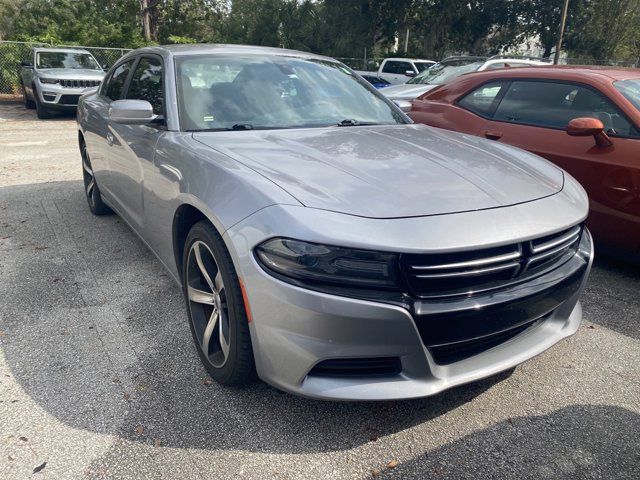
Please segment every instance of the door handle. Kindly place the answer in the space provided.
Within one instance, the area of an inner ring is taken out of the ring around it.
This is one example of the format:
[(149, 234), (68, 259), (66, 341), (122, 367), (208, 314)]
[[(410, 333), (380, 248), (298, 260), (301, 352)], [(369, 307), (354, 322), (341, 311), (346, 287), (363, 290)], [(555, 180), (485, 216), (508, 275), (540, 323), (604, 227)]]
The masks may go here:
[(106, 139), (109, 146), (112, 146), (114, 143), (114, 137), (112, 133), (110, 132), (108, 132), (106, 136)]
[(486, 138), (494, 140), (498, 140), (503, 136), (502, 132), (494, 131), (484, 131), (486, 132), (484, 134)]

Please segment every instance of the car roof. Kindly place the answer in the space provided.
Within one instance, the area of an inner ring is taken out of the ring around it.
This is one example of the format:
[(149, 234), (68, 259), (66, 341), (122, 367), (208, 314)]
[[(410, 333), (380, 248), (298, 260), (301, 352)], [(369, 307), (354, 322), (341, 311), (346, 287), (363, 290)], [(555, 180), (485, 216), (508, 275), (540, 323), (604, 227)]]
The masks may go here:
[(509, 62), (528, 65), (541, 65), (550, 66), (550, 62), (541, 60), (528, 58), (510, 57), (500, 57), (498, 58), (490, 58), (486, 60), (485, 65), (489, 65), (499, 63), (509, 63)]
[(166, 45), (141, 48), (128, 53), (131, 55), (142, 53), (167, 53), (174, 56), (217, 54), (222, 55), (226, 54), (241, 55), (243, 54), (252, 55), (258, 54), (269, 55), (293, 56), (301, 58), (310, 58), (335, 62), (336, 60), (325, 56), (299, 51), (274, 47), (228, 44), (178, 44), (174, 45)]
[(462, 77), (469, 77), (472, 75), (476, 78), (487, 77), (494, 78), (519, 77), (582, 81), (586, 79), (605, 81), (629, 79), (630, 78), (640, 78), (640, 69), (634, 68), (613, 67), (601, 66), (568, 66), (564, 65), (560, 66), (535, 66), (535, 68), (518, 69), (516, 68), (512, 69), (508, 68), (467, 74)]
[(34, 50), (36, 52), (50, 52), (73, 53), (81, 53), (90, 54), (89, 50), (74, 48), (59, 48), (39, 47), (35, 47)]
[(386, 58), (383, 60), (396, 61), (402, 61), (419, 62), (432, 63), (436, 63), (435, 61), (431, 60), (413, 58), (399, 57), (388, 57), (390, 58)]

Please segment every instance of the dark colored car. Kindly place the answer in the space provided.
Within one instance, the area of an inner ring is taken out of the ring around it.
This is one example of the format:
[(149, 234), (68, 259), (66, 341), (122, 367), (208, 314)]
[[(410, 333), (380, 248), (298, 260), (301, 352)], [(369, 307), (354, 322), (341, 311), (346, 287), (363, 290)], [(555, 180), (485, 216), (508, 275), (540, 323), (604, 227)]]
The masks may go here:
[(590, 214), (587, 222), (596, 240), (609, 247), (640, 253), (640, 70), (592, 67), (539, 67), (528, 69), (498, 70), (468, 74), (435, 89), (414, 100), (409, 115), (416, 122), (483, 137), (519, 147), (546, 158), (572, 174), (586, 189), (590, 199)]

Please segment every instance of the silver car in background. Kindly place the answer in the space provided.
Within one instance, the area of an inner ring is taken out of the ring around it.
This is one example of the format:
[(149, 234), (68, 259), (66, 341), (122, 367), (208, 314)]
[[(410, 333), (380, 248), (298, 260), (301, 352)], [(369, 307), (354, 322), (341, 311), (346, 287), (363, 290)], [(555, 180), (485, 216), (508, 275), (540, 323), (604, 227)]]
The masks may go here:
[(105, 73), (103, 69), (91, 53), (86, 50), (53, 48), (33, 48), (30, 61), (21, 62), (21, 85), (24, 96), (25, 108), (36, 108), (38, 118), (43, 119), (49, 118), (52, 111), (75, 110), (80, 96), (99, 86)]
[(501, 55), (490, 57), (449, 57), (433, 65), (428, 69), (421, 72), (416, 76), (401, 84), (385, 87), (381, 92), (388, 98), (392, 100), (402, 100), (407, 101), (417, 98), (432, 89), (464, 74), (473, 72), (506, 68), (540, 66), (549, 65), (548, 61), (533, 57), (516, 57)]
[(282, 49), (216, 45), (149, 47), (129, 53), (112, 67), (99, 91), (81, 98), (78, 110), (78, 132), (87, 201), (94, 214), (118, 213), (151, 249), (182, 288), (195, 344), (204, 366), (214, 379), (227, 386), (245, 383), (255, 370), (261, 379), (282, 390), (314, 398), (341, 400), (382, 400), (421, 397), (507, 370), (538, 354), (577, 330), (581, 320), (580, 296), (590, 270), (593, 254), (591, 236), (583, 225), (589, 207), (585, 192), (573, 178), (542, 158), (506, 145), (411, 123), (401, 110), (342, 64), (326, 57)]

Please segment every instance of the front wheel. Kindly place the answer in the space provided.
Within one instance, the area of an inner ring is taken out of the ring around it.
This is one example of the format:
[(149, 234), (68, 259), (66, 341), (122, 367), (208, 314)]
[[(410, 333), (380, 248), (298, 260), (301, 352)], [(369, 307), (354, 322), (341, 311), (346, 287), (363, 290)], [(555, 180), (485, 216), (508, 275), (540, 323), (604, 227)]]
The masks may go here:
[(50, 119), (52, 116), (50, 112), (41, 102), (39, 98), (38, 93), (35, 86), (33, 86), (33, 94), (35, 101), (35, 106), (38, 119)]
[(101, 194), (95, 179), (94, 174), (89, 155), (84, 140), (81, 144), (81, 151), (83, 174), (84, 187), (85, 193), (90, 210), (95, 215), (99, 216), (111, 214), (112, 210), (103, 202)]
[(24, 84), (21, 84), (22, 89), (23, 93), (24, 105), (26, 109), (34, 109), (36, 106), (33, 100), (30, 100), (29, 98), (25, 87)]
[(247, 315), (238, 278), (230, 256), (221, 237), (209, 222), (203, 221), (196, 224), (188, 234), (183, 255), (183, 288), (189, 316), (192, 335), (202, 363), (213, 379), (222, 384), (228, 386), (244, 384), (252, 378), (254, 371), (254, 362)]

